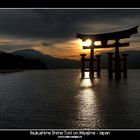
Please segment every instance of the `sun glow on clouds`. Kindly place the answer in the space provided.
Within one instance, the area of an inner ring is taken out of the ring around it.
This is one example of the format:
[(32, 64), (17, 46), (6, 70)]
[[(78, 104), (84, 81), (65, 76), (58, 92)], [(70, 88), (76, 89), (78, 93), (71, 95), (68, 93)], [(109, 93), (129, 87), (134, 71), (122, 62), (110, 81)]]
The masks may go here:
[[(83, 53), (87, 54), (86, 58), (87, 57), (89, 57), (90, 49), (83, 49), (80, 39), (76, 39), (68, 40), (64, 41), (54, 42), (54, 40), (44, 40), (38, 39), (32, 40), (34, 39), (28, 39), (12, 37), (6, 37), (0, 36), (0, 51), (4, 51), (8, 52), (17, 50), (26, 49), (33, 49), (41, 52), (41, 53), (50, 55), (55, 57), (62, 58), (66, 58), (71, 59), (80, 60), (80, 54)], [(135, 39), (131, 38), (129, 47), (120, 48), (120, 50), (140, 50), (140, 37), (134, 38)], [(108, 50), (112, 50), (112, 47), (111, 49), (106, 48), (106, 49), (94, 49), (95, 55), (99, 54), (103, 52), (107, 52)], [(96, 42), (95, 45), (100, 45), (100, 42)]]
[(90, 46), (92, 43), (93, 42), (89, 39), (88, 39), (84, 41), (81, 40), (82, 47), (83, 46)]
[(12, 38), (0, 37), (0, 45), (32, 45), (33, 43), (34, 42), (28, 39), (26, 39)]
[[(72, 39), (74, 40), (70, 40), (62, 42), (56, 43), (52, 43), (52, 46), (50, 47), (43, 47), (33, 48), (40, 51), (43, 53), (46, 53), (53, 56), (61, 58), (66, 58), (79, 60), (80, 58), (80, 54), (83, 53), (87, 54), (87, 57), (89, 57), (90, 51), (90, 49), (83, 49), (82, 45), (81, 44), (80, 40), (76, 39)], [(103, 49), (102, 48), (98, 49), (94, 49), (95, 55), (99, 54), (103, 52), (106, 52), (113, 49), (114, 48), (107, 48)], [(130, 43), (130, 46), (129, 47), (125, 47), (125, 50), (135, 50), (137, 47), (137, 50), (140, 49), (138, 45), (139, 44), (140, 44), (138, 41), (135, 49), (135, 43)], [(101, 45), (101, 42), (96, 42), (95, 45)]]
[(74, 39), (72, 40), (70, 40), (62, 42), (55, 42), (57, 43), (53, 42), (55, 43), (52, 42), (51, 46), (49, 47), (46, 46), (46, 47), (39, 45), (41, 46), (37, 45), (39, 46), (34, 46), (33, 49), (40, 51), (44, 54), (46, 53), (55, 57), (64, 58), (75, 59), (79, 60), (80, 58), (80, 54), (83, 53), (89, 53), (89, 50), (83, 50), (83, 49), (79, 41), (80, 40)]

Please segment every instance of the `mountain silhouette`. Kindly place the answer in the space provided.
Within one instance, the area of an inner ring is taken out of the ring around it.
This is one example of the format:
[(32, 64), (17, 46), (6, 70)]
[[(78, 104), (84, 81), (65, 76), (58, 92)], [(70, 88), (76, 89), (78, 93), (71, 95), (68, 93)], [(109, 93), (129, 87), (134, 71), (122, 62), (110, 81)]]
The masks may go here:
[(38, 59), (34, 60), (36, 59), (32, 59), (26, 58), (22, 56), (17, 56), (10, 53), (2, 52), (0, 52), (0, 70), (5, 70), (20, 69), (45, 69), (47, 68), (45, 63), (42, 62)]
[(45, 55), (41, 53), (38, 51), (32, 49), (29, 49), (25, 50), (18, 50), (11, 53), (18, 56), (22, 56), (27, 58), (36, 59), (40, 59), (41, 61), (42, 62), (46, 64), (48, 68), (52, 69), (56, 69), (69, 68), (80, 68), (80, 61), (72, 60), (68, 59), (64, 59), (53, 57), (49, 55)]

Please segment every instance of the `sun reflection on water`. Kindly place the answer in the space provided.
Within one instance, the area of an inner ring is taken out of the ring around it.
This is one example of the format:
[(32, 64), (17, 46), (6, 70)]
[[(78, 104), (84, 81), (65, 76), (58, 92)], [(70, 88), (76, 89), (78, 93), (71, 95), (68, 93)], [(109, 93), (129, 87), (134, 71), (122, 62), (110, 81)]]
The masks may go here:
[(80, 87), (85, 88), (91, 87), (92, 85), (92, 81), (89, 79), (83, 79), (80, 84)]
[[(96, 127), (98, 124), (99, 119), (100, 121), (99, 117), (100, 119), (99, 115), (100, 116), (98, 111), (98, 107), (96, 95), (96, 91), (94, 89), (94, 84), (93, 86), (94, 80), (88, 79), (82, 79), (81, 83), (80, 84), (80, 88), (78, 96), (77, 94), (78, 106), (78, 118), (79, 122), (77, 126), (79, 128), (96, 128)], [(95, 82), (96, 84), (96, 81)]]
[(86, 79), (89, 78), (89, 72), (85, 72), (85, 77)]
[(98, 85), (100, 83), (100, 79), (96, 77), (96, 73), (95, 76), (95, 78), (94, 79), (90, 79), (89, 76), (89, 72), (85, 72), (85, 78), (81, 80), (80, 87), (81, 88), (89, 88), (93, 87), (94, 89), (94, 86)]

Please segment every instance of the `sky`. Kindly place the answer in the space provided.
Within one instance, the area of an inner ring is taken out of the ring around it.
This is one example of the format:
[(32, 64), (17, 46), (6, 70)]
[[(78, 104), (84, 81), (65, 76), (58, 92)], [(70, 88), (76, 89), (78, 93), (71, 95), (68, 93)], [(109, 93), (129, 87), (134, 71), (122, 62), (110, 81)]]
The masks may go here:
[[(33, 49), (40, 51), (41, 53), (50, 55), (55, 57), (62, 58), (76, 59), (80, 59), (79, 53), (88, 53), (90, 50), (83, 50), (79, 39), (75, 37), (77, 33), (90, 33), (94, 34), (111, 32), (124, 30), (135, 26), (140, 25), (140, 9), (0, 9), (0, 51), (11, 52), (16, 50)], [(130, 40), (130, 46), (125, 48), (125, 50), (140, 50), (140, 33), (132, 36)], [(96, 49), (95, 52), (97, 54), (101, 52), (107, 51), (107, 49)], [(140, 30), (138, 27), (138, 32)]]

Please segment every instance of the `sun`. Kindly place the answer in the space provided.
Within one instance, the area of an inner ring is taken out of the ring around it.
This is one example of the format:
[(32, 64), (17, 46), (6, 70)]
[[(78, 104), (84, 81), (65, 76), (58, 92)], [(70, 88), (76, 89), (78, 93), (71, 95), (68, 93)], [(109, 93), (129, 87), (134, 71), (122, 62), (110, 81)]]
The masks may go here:
[(91, 46), (92, 44), (92, 40), (88, 39), (86, 40), (81, 42), (82, 46)]

